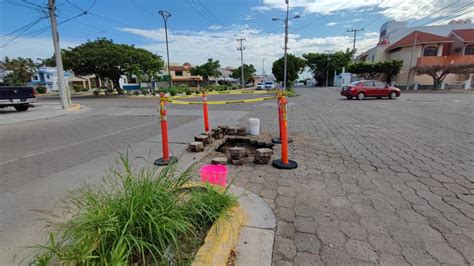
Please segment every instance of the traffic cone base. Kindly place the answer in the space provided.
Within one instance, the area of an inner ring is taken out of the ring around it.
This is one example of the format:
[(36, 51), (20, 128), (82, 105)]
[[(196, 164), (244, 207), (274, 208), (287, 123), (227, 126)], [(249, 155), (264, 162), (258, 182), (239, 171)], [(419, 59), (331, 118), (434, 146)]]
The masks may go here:
[(177, 158), (172, 156), (168, 159), (170, 160), (165, 160), (162, 158), (160, 158), (154, 161), (154, 165), (157, 166), (165, 166), (170, 164), (171, 163), (177, 162)]
[(288, 164), (282, 163), (284, 162), (280, 159), (276, 159), (278, 160), (273, 160), (273, 162), (272, 164), (275, 168), (287, 170), (296, 169), (298, 167), (298, 163), (294, 161), (290, 160), (288, 160)]
[[(272, 143), (277, 144), (281, 144), (281, 139), (278, 137), (272, 138)], [(293, 139), (289, 138), (288, 139), (288, 143), (292, 143), (293, 141)]]

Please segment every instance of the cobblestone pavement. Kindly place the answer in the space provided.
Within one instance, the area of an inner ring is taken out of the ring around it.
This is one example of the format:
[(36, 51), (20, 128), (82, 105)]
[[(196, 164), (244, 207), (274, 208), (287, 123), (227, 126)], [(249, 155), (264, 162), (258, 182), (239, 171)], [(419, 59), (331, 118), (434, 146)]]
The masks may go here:
[[(268, 166), (231, 166), (229, 175), (233, 183), (260, 195), (272, 207), (277, 218), (277, 227), (273, 255), (273, 265), (364, 264), (404, 265), (474, 264), (474, 177), (473, 164), (474, 144), (473, 106), (474, 94), (403, 94), (398, 100), (346, 100), (340, 97), (337, 90), (308, 88), (299, 90), (300, 97), (290, 98), (289, 112), (291, 136), (295, 141), (290, 147), (290, 157), (299, 163), (299, 169), (288, 171), (278, 170)], [(257, 117), (261, 119), (263, 131), (277, 134), (276, 106), (268, 103), (259, 105), (248, 117)], [(280, 151), (278, 146), (276, 150), (277, 158)]]

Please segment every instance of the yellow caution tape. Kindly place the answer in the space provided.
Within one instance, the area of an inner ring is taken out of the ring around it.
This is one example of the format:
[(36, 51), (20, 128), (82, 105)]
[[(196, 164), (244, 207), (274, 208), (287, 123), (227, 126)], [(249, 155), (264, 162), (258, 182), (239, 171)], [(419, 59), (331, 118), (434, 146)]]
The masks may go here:
[(206, 93), (209, 95), (230, 94), (269, 94), (273, 94), (277, 92), (273, 90), (230, 90), (228, 91), (214, 91)]
[[(219, 105), (232, 104), (251, 103), (259, 102), (268, 100), (272, 100), (277, 99), (276, 95), (271, 97), (266, 97), (251, 99), (236, 100), (224, 101), (207, 101), (206, 103), (210, 105)], [(174, 104), (191, 105), (203, 104), (206, 102), (191, 102), (176, 100), (168, 100), (168, 103)]]

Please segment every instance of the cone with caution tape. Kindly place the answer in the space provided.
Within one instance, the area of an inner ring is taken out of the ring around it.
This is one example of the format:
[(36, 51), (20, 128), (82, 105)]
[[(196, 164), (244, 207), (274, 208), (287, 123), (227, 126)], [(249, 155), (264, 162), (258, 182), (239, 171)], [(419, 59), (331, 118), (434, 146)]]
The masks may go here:
[(164, 166), (177, 161), (177, 157), (170, 157), (169, 153), (168, 132), (167, 114), (166, 107), (167, 99), (164, 93), (160, 93), (160, 104), (159, 108), (160, 118), (161, 133), (162, 139), (162, 151), (163, 157), (156, 160), (155, 159), (154, 165), (159, 166)]
[(279, 116), (280, 122), (281, 144), (281, 155), (282, 153), (281, 159), (274, 160), (272, 164), (275, 167), (279, 169), (286, 169), (288, 170), (297, 168), (298, 166), (297, 162), (288, 159), (288, 142), (287, 119), (287, 99), (283, 93), (279, 93), (278, 98), (279, 109), (281, 113), (280, 118)]
[[(278, 98), (284, 93), (280, 90), (278, 90), (277, 95), (278, 114), (279, 128), (279, 137), (276, 137), (272, 138), (272, 142), (276, 144), (281, 144), (282, 142), (282, 122), (281, 124), (282, 118), (282, 113), (281, 106), (279, 103), (280, 99)], [(288, 138), (288, 143), (292, 143), (294, 141), (290, 138)]]
[(211, 131), (210, 130), (209, 122), (208, 113), (207, 95), (207, 94), (205, 90), (202, 90), (203, 109), (204, 127), (205, 132)]

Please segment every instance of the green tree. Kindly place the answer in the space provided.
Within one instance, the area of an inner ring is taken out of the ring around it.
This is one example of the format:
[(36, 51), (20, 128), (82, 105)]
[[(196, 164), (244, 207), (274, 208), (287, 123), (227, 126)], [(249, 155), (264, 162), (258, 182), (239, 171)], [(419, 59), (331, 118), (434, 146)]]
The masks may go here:
[[(287, 58), (287, 82), (286, 87), (288, 87), (298, 78), (298, 74), (302, 72), (305, 66), (305, 60), (302, 58), (288, 53)], [(284, 57), (282, 57), (273, 62), (272, 71), (275, 77), (279, 81), (284, 81)]]
[(113, 41), (107, 39), (101, 38), (94, 41), (89, 41), (74, 48), (69, 48), (62, 51), (62, 54), (65, 68), (71, 70), (80, 75), (89, 75), (94, 74), (100, 78), (107, 78), (111, 80), (115, 88), (119, 90), (119, 80), (122, 75), (129, 75), (148, 72), (158, 72), (163, 68), (164, 64), (160, 56), (154, 54), (145, 49), (137, 48), (131, 45), (113, 43)]
[[(256, 71), (255, 67), (251, 64), (250, 65), (244, 64), (243, 66), (244, 74), (244, 78), (245, 82), (249, 82), (253, 81)], [(241, 79), (241, 75), (242, 67), (238, 67), (238, 68), (232, 71), (231, 77), (237, 79)]]
[(220, 64), (218, 60), (215, 61), (211, 58), (209, 58), (207, 62), (201, 65), (193, 67), (190, 71), (192, 75), (198, 75), (203, 77), (203, 81), (207, 83), (208, 83), (210, 77), (217, 77), (221, 75), (220, 70), (219, 72)]
[(378, 63), (359, 62), (349, 65), (347, 69), (350, 73), (357, 74), (362, 76), (366, 79), (378, 79), (383, 74), (387, 83), (391, 83), (393, 76), (398, 75), (403, 65), (403, 60), (391, 60), (393, 61), (377, 62)]
[(421, 75), (427, 74), (433, 78), (433, 85), (434, 89), (438, 89), (445, 78), (449, 74), (457, 74), (472, 73), (474, 70), (474, 64), (447, 64), (445, 65), (441, 65), (419, 66), (414, 67), (410, 70), (416, 74)]
[(346, 51), (338, 51), (334, 53), (308, 53), (303, 55), (303, 57), (306, 61), (306, 64), (315, 79), (317, 80), (318, 86), (325, 86), (326, 82), (326, 77), (327, 75), (329, 85), (332, 85), (334, 78), (334, 71), (342, 71), (342, 68), (347, 66), (350, 64), (353, 54), (352, 50), (347, 49)]
[(6, 57), (0, 62), (0, 66), (5, 69), (13, 72), (4, 78), (4, 82), (6, 85), (17, 86), (25, 85), (29, 82), (37, 67), (37, 65), (29, 58), (24, 58), (20, 57), (11, 59)]

